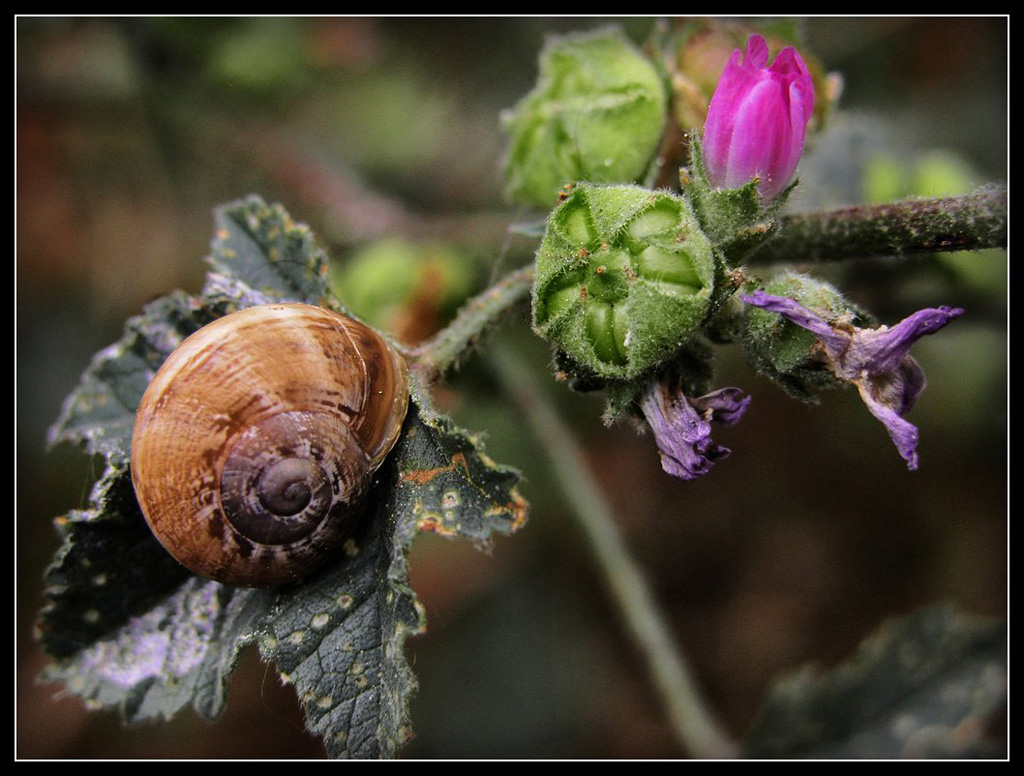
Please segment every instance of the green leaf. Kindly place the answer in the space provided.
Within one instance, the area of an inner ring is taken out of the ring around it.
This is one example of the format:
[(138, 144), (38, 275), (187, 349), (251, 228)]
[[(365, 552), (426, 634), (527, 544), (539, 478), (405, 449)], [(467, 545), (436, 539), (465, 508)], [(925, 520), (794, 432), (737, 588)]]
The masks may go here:
[(49, 604), (43, 612), (39, 627), (39, 636), (45, 649), (56, 657), (69, 657), (152, 608), (181, 584), (188, 573), (153, 538), (137, 504), (124, 456), (111, 455), (105, 472), (92, 491), (90, 508), (74, 511), (56, 521), (64, 542), (47, 574)]
[[(72, 656), (47, 668), (44, 678), (65, 683), (69, 691), (84, 698), (90, 707), (120, 707), (126, 720), (133, 722), (167, 719), (189, 704), (211, 719), (222, 711), (226, 698), (227, 683), (241, 651), (251, 640), (254, 626), (266, 608), (269, 592), (226, 587), (194, 576), (189, 576), (146, 611), (128, 619), (123, 626), (90, 641)], [(102, 611), (97, 600), (93, 602), (96, 607), (84, 612)], [(117, 582), (113, 580), (107, 583), (113, 592)]]
[(967, 617), (944, 607), (932, 607), (885, 626), (878, 634), (866, 641), (847, 662), (817, 677), (810, 668), (776, 684), (746, 739), (743, 755), (752, 758), (1004, 758), (1007, 666), (1007, 624)]
[(425, 422), (418, 406), (412, 406), (401, 439), (380, 477), (378, 498), (366, 533), (347, 547), (350, 559), (307, 581), (295, 594), (278, 597), (260, 635), (262, 656), (273, 661), (286, 680), (294, 683), (303, 703), (310, 729), (323, 737), (331, 757), (390, 757), (409, 735), (407, 701), (416, 684), (402, 654), (403, 639), (425, 628), (422, 609), (408, 585), (406, 555), (417, 530), (431, 530), (487, 542), (494, 531), (509, 533), (520, 525), (526, 512), (514, 488), (518, 476), (510, 470), (498, 468), (476, 450), (470, 439), (450, 425), (443, 431)]
[(526, 504), (516, 490), (519, 474), (516, 470), (498, 465), (482, 452), (480, 440), (459, 428), (446, 416), (436, 411), (431, 405), (423, 387), (414, 379), (412, 386), (412, 419), (418, 424), (402, 434), (395, 457), (401, 467), (401, 478), (396, 491), (402, 509), (414, 518), (417, 530), (469, 538), (484, 545), (495, 532), (509, 534), (521, 527), (526, 517)]
[(88, 452), (104, 455), (123, 454), (129, 450), (135, 411), (152, 376), (173, 349), (185, 338), (214, 317), (193, 308), (193, 300), (180, 292), (160, 299), (148, 305), (143, 315), (129, 319), (125, 327), (125, 334), (119, 342), (97, 353), (83, 375), (79, 385), (65, 400), (61, 415), (49, 432), (49, 443), (66, 442), (83, 443)]
[(217, 210), (217, 233), (209, 260), (214, 268), (198, 298), (179, 293), (157, 300), (126, 324), (124, 337), (95, 357), (51, 432), (51, 441), (73, 441), (106, 458), (106, 468), (86, 507), (57, 520), (64, 542), (47, 574), (49, 603), (40, 617), (39, 639), (56, 661), (44, 673), (96, 707), (119, 707), (128, 721), (166, 719), (189, 704), (204, 716), (216, 716), (224, 707), (228, 679), (242, 650), (252, 643), (297, 689), (310, 729), (322, 736), (330, 757), (390, 757), (409, 735), (408, 701), (416, 683), (403, 655), (404, 638), (425, 628), (422, 609), (409, 585), (406, 556), (418, 530), (431, 530), (486, 543), (495, 531), (508, 534), (522, 524), (526, 506), (515, 490), (519, 474), (491, 463), (474, 440), (433, 408), (425, 391), (413, 385), (413, 400), (398, 444), (375, 478), (368, 517), (338, 559), (300, 583), (274, 590), (238, 589), (196, 577), (175, 562), (151, 534), (135, 498), (128, 466), (134, 412), (155, 370), (185, 336), (228, 312), (257, 304), (292, 301), (334, 304), (325, 284), (326, 258), (305, 226), (294, 223), (283, 209), (252, 197)]
[(251, 196), (246, 199), (220, 207), (215, 214), (217, 230), (208, 261), (216, 272), (270, 298), (268, 301), (287, 301), (338, 307), (330, 298), (327, 282), (329, 259), (318, 245), (308, 226), (294, 221), (281, 205), (267, 205), (259, 197)]

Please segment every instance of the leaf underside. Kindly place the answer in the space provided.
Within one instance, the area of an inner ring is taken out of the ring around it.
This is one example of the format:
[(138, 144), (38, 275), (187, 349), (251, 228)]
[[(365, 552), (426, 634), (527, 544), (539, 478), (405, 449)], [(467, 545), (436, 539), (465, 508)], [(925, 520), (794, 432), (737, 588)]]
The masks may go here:
[(265, 303), (306, 302), (345, 312), (326, 288), (327, 259), (306, 226), (295, 223), (283, 209), (252, 197), (218, 209), (208, 279), (199, 297), (176, 293), (155, 301), (127, 323), (123, 339), (96, 355), (51, 431), (50, 441), (81, 443), (88, 452), (104, 456), (107, 465), (86, 506), (56, 520), (64, 542), (47, 574), (49, 602), (38, 623), (39, 639), (55, 661), (44, 674), (95, 706), (120, 708), (128, 722), (168, 718), (187, 705), (212, 718), (224, 708), (228, 679), (243, 649), (252, 643), (297, 690), (310, 730), (320, 735), (331, 758), (391, 757), (410, 734), (407, 706), (416, 682), (402, 652), (405, 638), (425, 629), (423, 611), (409, 585), (406, 556), (417, 531), (426, 530), (486, 543), (495, 532), (510, 533), (523, 523), (526, 506), (515, 490), (519, 474), (490, 462), (474, 439), (434, 410), (425, 391), (413, 386), (413, 400), (398, 444), (375, 477), (369, 516), (342, 555), (302, 582), (274, 590), (235, 589), (191, 574), (172, 559), (152, 536), (135, 499), (128, 466), (135, 409), (157, 368), (184, 338), (207, 323), (234, 310)]

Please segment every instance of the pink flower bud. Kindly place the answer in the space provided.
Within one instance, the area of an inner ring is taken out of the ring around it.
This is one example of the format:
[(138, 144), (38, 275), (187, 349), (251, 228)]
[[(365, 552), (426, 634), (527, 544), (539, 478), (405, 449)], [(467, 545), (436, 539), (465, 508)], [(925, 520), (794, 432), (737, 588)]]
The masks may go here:
[(777, 56), (769, 69), (767, 65), (769, 51), (765, 38), (753, 34), (748, 40), (746, 54), (741, 63), (741, 50), (735, 50), (725, 68), (709, 106), (704, 132), (703, 155), (708, 179), (715, 188), (737, 189), (757, 177), (759, 195), (764, 200), (772, 200), (789, 184), (801, 156), (807, 125), (814, 108), (814, 91), (812, 78), (802, 59), (793, 47), (785, 47)]

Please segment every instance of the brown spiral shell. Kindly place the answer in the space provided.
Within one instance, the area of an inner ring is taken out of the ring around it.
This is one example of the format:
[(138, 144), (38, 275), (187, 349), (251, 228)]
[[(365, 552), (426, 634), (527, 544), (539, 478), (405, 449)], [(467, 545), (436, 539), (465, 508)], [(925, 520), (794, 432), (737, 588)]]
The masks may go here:
[(376, 331), (340, 313), (303, 304), (269, 304), (241, 310), (214, 321), (187, 338), (167, 359), (148, 386), (137, 411), (133, 433), (131, 471), (137, 499), (155, 536), (176, 559), (195, 573), (235, 586), (271, 587), (299, 579), (333, 556), (353, 533), (366, 506), (372, 476), (397, 441), (408, 404), (407, 370), (403, 359)]

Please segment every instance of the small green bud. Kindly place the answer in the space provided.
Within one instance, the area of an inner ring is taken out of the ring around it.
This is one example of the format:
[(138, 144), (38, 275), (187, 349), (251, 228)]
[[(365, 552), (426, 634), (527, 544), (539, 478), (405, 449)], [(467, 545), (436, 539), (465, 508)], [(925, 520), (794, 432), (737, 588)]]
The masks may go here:
[(718, 263), (687, 202), (680, 197), (635, 186), (595, 186), (580, 183), (551, 215), (537, 257), (533, 301), (534, 329), (583, 366), (606, 378), (633, 378), (668, 358), (696, 332), (718, 301), (715, 290), (724, 288)]
[(511, 140), (505, 163), (506, 193), (510, 200), (547, 208), (555, 204), (563, 184), (584, 181), (600, 183), (625, 183), (641, 181), (655, 156), (666, 124), (668, 109), (666, 88), (654, 65), (616, 28), (550, 40), (541, 54), (539, 81), (533, 90), (502, 118)]
[[(796, 398), (809, 402), (816, 401), (811, 390), (837, 387), (841, 384), (823, 358), (817, 357), (814, 348), (819, 339), (815, 334), (773, 311), (747, 306), (744, 346), (754, 366), (764, 374), (778, 383)], [(865, 314), (856, 308), (828, 283), (801, 274), (785, 272), (762, 287), (766, 294), (789, 298), (836, 326), (853, 325), (863, 326), (867, 322)]]
[(431, 335), (451, 318), (472, 291), (475, 278), (470, 260), (449, 244), (434, 241), (414, 242), (398, 238), (389, 238), (366, 245), (347, 262), (333, 266), (330, 277), (332, 289), (346, 306), (370, 324), (408, 343), (417, 342)]

